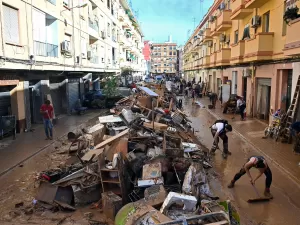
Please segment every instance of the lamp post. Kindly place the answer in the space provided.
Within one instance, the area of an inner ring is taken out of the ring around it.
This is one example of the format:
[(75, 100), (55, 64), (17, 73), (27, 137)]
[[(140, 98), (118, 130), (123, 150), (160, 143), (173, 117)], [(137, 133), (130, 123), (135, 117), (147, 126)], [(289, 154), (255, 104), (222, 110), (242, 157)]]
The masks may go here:
[(61, 13), (67, 10), (71, 10), (75, 8), (82, 8), (87, 6), (87, 3), (84, 3), (73, 7), (62, 10)]

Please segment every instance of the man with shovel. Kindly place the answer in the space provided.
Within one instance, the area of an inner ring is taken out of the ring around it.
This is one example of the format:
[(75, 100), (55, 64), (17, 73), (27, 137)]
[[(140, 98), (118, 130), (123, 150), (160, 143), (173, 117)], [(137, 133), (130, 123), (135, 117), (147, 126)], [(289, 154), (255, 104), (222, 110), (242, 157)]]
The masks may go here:
[(52, 140), (53, 138), (53, 126), (52, 122), (53, 116), (53, 108), (50, 101), (46, 99), (45, 104), (42, 105), (40, 109), (40, 112), (43, 116), (44, 127), (46, 136), (46, 140)]
[[(264, 157), (262, 156), (253, 156), (248, 159), (247, 163), (245, 163), (241, 170), (236, 174), (231, 182), (228, 186), (228, 188), (233, 188), (235, 184), (236, 181), (240, 179), (240, 178), (247, 173), (248, 177), (249, 175), (251, 186), (252, 184), (255, 189), (254, 185), (256, 180), (260, 178), (262, 174), (265, 174), (266, 178), (264, 195), (268, 198), (273, 198), (273, 197), (270, 192), (270, 188), (272, 181), (272, 173)], [(259, 172), (258, 176), (254, 179), (252, 177), (250, 173), (250, 169), (253, 167), (258, 168)]]

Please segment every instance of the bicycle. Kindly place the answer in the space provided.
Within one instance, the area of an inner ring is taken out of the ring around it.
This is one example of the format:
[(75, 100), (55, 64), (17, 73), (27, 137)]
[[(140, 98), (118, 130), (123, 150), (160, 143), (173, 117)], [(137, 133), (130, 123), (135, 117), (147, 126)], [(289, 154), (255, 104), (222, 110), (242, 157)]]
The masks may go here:
[(264, 132), (264, 136), (265, 138), (272, 137), (270, 138), (275, 138), (276, 142), (278, 140), (280, 135), (282, 131), (282, 119), (284, 116), (284, 114), (283, 114), (279, 116), (275, 116), (270, 112), (270, 116), (271, 114), (273, 117), (273, 121), (265, 128)]

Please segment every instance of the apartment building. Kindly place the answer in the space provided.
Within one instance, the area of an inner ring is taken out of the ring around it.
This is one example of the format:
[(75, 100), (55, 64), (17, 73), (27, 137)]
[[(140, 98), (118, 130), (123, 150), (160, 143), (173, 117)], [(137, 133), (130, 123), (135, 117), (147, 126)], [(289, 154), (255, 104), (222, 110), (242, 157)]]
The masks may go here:
[(146, 75), (149, 75), (151, 70), (151, 42), (149, 41), (144, 41), (144, 45), (143, 52), (144, 58), (146, 65)]
[(167, 43), (153, 43), (152, 45), (151, 60), (151, 73), (155, 75), (159, 75), (163, 74), (170, 75), (176, 75), (177, 73), (177, 44), (175, 43), (165, 42)]
[(30, 129), (32, 123), (39, 123), (42, 119), (39, 112), (40, 106), (46, 97), (52, 101), (56, 115), (71, 113), (78, 99), (83, 100), (84, 96), (87, 91), (100, 89), (99, 79), (104, 76), (119, 74), (123, 66), (132, 68), (134, 74), (144, 73), (142, 50), (143, 45), (141, 29), (132, 12), (126, 0), (16, 0), (12, 1), (6, 0), (0, 0), (0, 31), (0, 115), (16, 115), (19, 130)]
[(231, 94), (237, 94), (242, 96), (246, 99), (247, 105), (247, 113), (262, 119), (268, 120), (270, 110), (275, 110), (279, 108), (287, 110), (290, 104), (300, 71), (300, 64), (299, 60), (300, 50), (300, 37), (296, 34), (300, 28), (300, 20), (292, 20), (288, 26), (283, 19), (283, 15), (289, 8), (299, 6), (299, 2), (291, 0), (284, 1), (282, 0), (215, 0), (214, 2), (185, 45), (184, 50), (184, 71), (186, 79), (193, 79), (194, 77), (198, 80), (202, 79), (207, 85), (209, 90), (219, 93), (221, 85), (226, 83), (231, 85)]

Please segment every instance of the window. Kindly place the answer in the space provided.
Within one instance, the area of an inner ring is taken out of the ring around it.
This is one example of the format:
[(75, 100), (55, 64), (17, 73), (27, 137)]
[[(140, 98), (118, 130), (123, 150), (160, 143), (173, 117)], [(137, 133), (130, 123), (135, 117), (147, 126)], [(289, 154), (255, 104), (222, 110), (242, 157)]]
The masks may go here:
[(116, 59), (115, 56), (115, 49), (116, 48), (112, 47), (112, 59), (114, 64)]
[(110, 0), (107, 0), (107, 6), (109, 10), (110, 8)]
[(269, 11), (263, 15), (263, 32), (269, 32), (269, 23), (270, 15), (270, 11)]
[(174, 45), (173, 50), (176, 50), (176, 46), (175, 47)]
[(107, 34), (110, 38), (110, 34), (111, 30), (110, 32), (111, 27), (110, 29), (110, 23), (108, 23), (107, 26)]
[(116, 38), (116, 32), (114, 27), (112, 30), (112, 39), (115, 43), (117, 39)]
[(19, 32), (19, 25), (18, 10), (5, 5), (3, 5), (3, 11), (4, 29), (4, 36), (5, 42), (7, 42), (11, 43), (18, 44), (20, 43)]
[(239, 40), (238, 39), (238, 31), (237, 29), (234, 33), (234, 44), (237, 44)]
[(248, 24), (244, 29), (242, 40), (249, 39), (250, 37), (250, 27)]
[(172, 55), (172, 52), (169, 52), (169, 55)]
[(174, 54), (172, 55), (176, 55), (176, 51), (172, 53)]
[(214, 43), (214, 52), (216, 52), (216, 43)]
[(170, 49), (168, 50), (172, 50), (172, 46), (168, 48)]
[(71, 50), (71, 46), (72, 48), (71, 44), (71, 40), (72, 36), (68, 34), (65, 34), (64, 39), (65, 43), (66, 41), (66, 44), (65, 48), (68, 49), (66, 50), (70, 52)]

